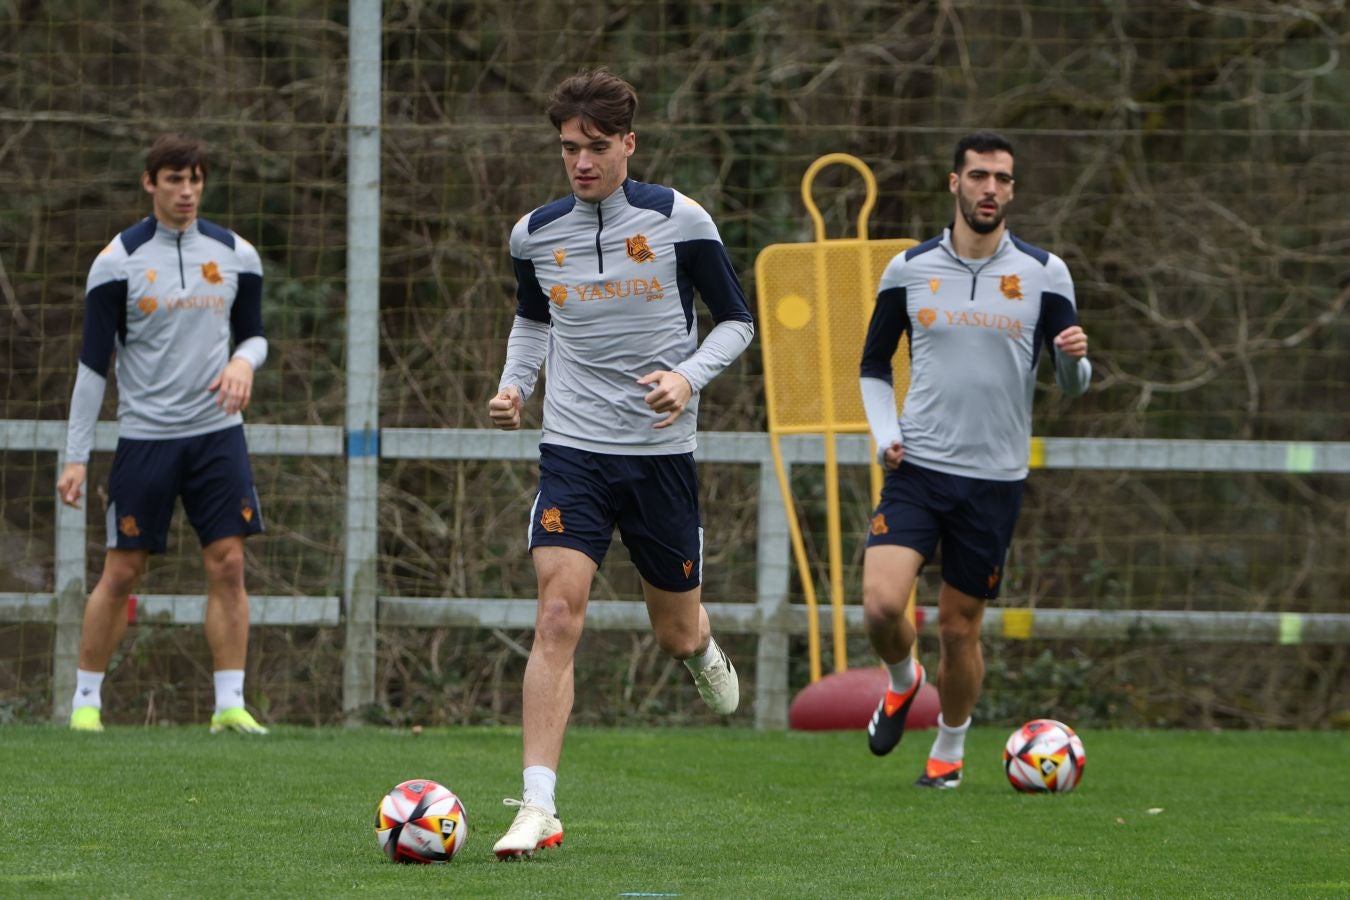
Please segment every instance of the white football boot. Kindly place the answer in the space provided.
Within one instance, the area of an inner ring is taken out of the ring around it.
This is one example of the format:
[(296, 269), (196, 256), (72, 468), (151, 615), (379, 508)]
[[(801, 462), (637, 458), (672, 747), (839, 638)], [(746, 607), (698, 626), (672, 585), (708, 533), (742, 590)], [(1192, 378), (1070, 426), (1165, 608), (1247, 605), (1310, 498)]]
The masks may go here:
[(494, 844), (494, 854), (501, 860), (531, 858), (537, 850), (558, 847), (563, 843), (563, 827), (558, 817), (545, 811), (542, 807), (526, 804), (519, 800), (508, 798), (503, 801), (505, 805), (520, 807), (507, 833)]
[(737, 709), (739, 702), (739, 684), (737, 675), (733, 665), (722, 649), (717, 646), (717, 660), (693, 676), (700, 695), (710, 709), (722, 715), (729, 715)]

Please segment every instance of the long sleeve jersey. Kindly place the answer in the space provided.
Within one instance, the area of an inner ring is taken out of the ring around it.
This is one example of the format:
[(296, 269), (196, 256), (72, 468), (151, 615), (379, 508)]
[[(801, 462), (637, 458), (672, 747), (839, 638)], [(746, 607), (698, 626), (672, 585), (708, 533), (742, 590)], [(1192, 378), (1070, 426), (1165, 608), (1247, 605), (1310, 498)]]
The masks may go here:
[(259, 255), (249, 243), (230, 230), (199, 218), (179, 232), (148, 217), (115, 237), (94, 261), (87, 281), (82, 345), (67, 439), (67, 462), (86, 462), (112, 356), (116, 356), (119, 436), (138, 439), (170, 439), (204, 434), (242, 423), (242, 415), (225, 413), (208, 387), (231, 359), (231, 337), (238, 346), (234, 352), (257, 367), (267, 355), (261, 315), (262, 271)]
[[(628, 180), (600, 203), (587, 203), (570, 194), (535, 210), (515, 224), (510, 243), (519, 301), (500, 386), (516, 385), (527, 398), (544, 363), (548, 382), (544, 404), (542, 442), (598, 452), (643, 455), (689, 452), (695, 448), (699, 390), (747, 347), (753, 335), (752, 318), (739, 282), (711, 217), (695, 202), (671, 188)], [(652, 427), (665, 416), (654, 414), (643, 401), (650, 389), (635, 380), (655, 370), (675, 371), (686, 377), (695, 391), (682, 415), (669, 428)], [(715, 326), (699, 347), (694, 305), (695, 291), (712, 313)]]
[[(949, 230), (896, 256), (884, 270), (861, 361), (861, 384), (870, 427), (880, 452), (894, 440), (903, 441), (907, 461), (948, 474), (1010, 482), (1026, 478), (1029, 465), (1032, 406), (1040, 348), (1047, 347), (1054, 360), (1057, 382), (1068, 395), (1079, 396), (1088, 388), (1092, 369), (1086, 358), (1076, 359), (1054, 350), (1053, 337), (1078, 322), (1072, 278), (1062, 259), (1005, 233), (994, 254), (981, 260), (962, 259), (955, 253)], [(891, 362), (902, 334), (908, 336), (912, 372), (901, 418), (896, 422)]]

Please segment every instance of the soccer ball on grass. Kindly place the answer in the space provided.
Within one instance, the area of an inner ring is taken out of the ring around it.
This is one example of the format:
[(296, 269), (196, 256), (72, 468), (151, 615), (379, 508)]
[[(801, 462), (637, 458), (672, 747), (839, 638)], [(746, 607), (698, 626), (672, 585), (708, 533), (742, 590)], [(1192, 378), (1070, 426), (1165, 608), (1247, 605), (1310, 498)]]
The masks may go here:
[(468, 837), (468, 822), (463, 802), (452, 791), (437, 782), (425, 779), (415, 779), (402, 782), (389, 791), (380, 802), (374, 830), (384, 853), (393, 861), (405, 863), (448, 863), (461, 851)]
[(1019, 791), (1032, 793), (1065, 792), (1073, 790), (1081, 781), (1085, 765), (1085, 751), (1082, 741), (1069, 726), (1051, 719), (1037, 719), (1026, 723), (1012, 733), (1005, 746), (1003, 757), (1005, 772), (1011, 785)]

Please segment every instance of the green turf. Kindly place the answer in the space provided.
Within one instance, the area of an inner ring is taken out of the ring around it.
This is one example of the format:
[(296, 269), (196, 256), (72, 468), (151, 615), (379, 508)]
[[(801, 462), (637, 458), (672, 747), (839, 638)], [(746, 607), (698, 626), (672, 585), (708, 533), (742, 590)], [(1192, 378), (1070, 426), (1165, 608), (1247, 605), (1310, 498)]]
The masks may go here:
[[(574, 729), (565, 750), (559, 798), (567, 843), (527, 863), (499, 863), (490, 848), (514, 814), (500, 800), (519, 791), (519, 732), (511, 729), (446, 729), (413, 736), (406, 731), (277, 729), (270, 737), (210, 736), (205, 727), (150, 729), (124, 727), (89, 736), (56, 727), (14, 726), (0, 729), (0, 895), (237, 897), (242, 896), (615, 896), (638, 893), (707, 897), (1054, 896), (1321, 896), (1350, 894), (1350, 733), (1086, 732), (1088, 762), (1083, 786), (1068, 796), (1024, 796), (1011, 791), (1000, 770), (1003, 729), (975, 729), (969, 738), (966, 783), (953, 793), (911, 788), (932, 733), (913, 734), (888, 759), (871, 758), (860, 733), (763, 733), (734, 729)], [(471, 835), (463, 855), (449, 866), (398, 866), (381, 857), (372, 829), (375, 805), (394, 783), (414, 776), (440, 780), (459, 793), (467, 805)]]

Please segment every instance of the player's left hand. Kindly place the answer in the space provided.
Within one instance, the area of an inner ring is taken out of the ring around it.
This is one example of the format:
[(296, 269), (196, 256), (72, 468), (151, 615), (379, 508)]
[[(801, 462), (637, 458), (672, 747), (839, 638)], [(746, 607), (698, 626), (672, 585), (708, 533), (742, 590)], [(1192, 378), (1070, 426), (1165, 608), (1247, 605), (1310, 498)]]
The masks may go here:
[(1057, 349), (1069, 356), (1076, 358), (1082, 358), (1086, 356), (1088, 345), (1088, 339), (1086, 334), (1080, 326), (1074, 325), (1065, 329), (1054, 338), (1054, 344)]
[(656, 370), (636, 380), (638, 384), (653, 387), (644, 397), (645, 404), (656, 413), (668, 413), (667, 417), (653, 426), (658, 429), (670, 426), (677, 420), (686, 407), (693, 394), (692, 386), (685, 376), (675, 372), (660, 370)]
[(254, 371), (252, 365), (246, 360), (237, 357), (232, 359), (208, 387), (209, 392), (217, 392), (216, 403), (231, 415), (246, 409), (250, 401)]

